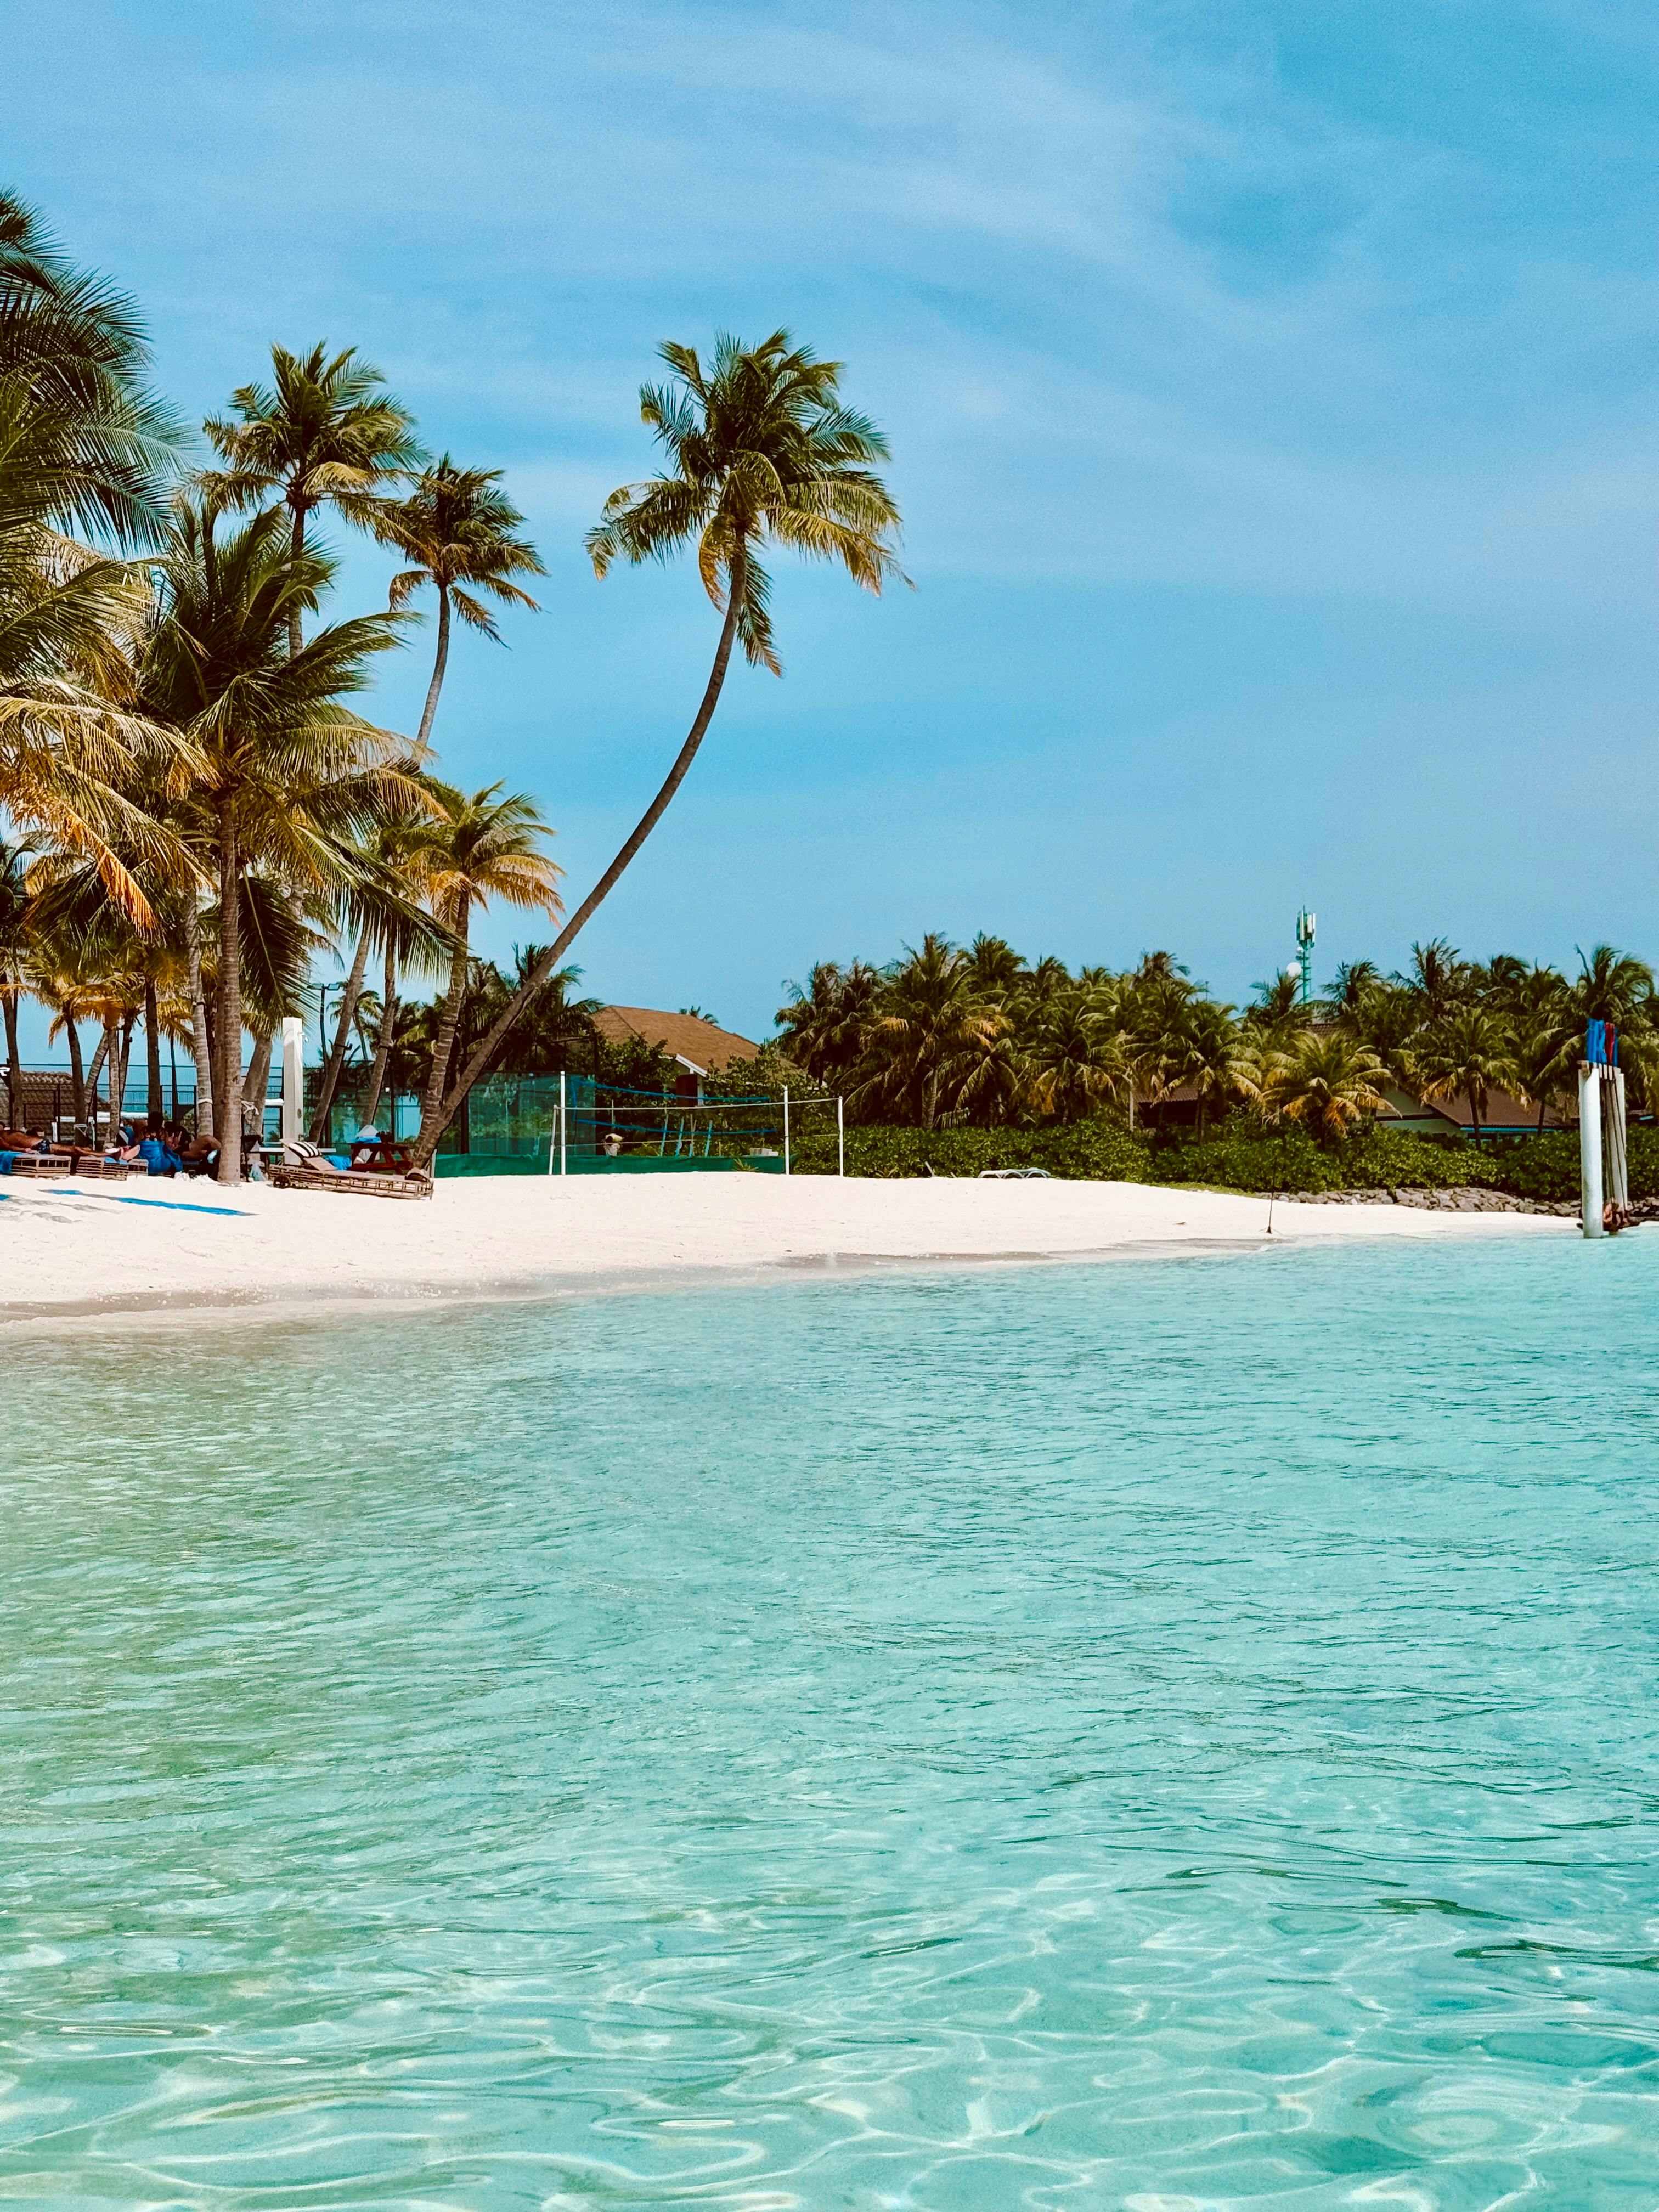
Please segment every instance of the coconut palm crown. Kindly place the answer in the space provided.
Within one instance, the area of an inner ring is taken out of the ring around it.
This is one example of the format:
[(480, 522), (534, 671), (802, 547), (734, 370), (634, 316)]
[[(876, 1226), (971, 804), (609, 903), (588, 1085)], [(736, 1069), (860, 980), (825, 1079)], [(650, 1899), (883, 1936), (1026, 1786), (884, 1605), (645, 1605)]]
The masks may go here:
[(536, 611), (538, 603), (511, 579), (546, 574), (534, 547), (517, 533), (524, 518), (500, 489), (500, 471), (458, 469), (447, 453), (422, 472), (405, 500), (381, 506), (374, 515), (374, 533), (414, 564), (392, 577), (388, 602), (394, 610), (402, 607), (416, 592), (430, 585), (439, 592), (438, 636), (434, 663), (416, 740), (417, 753), (426, 751), (447, 667), (452, 608), (465, 623), (497, 643), (501, 641), (490, 611), (475, 593), (485, 592), (501, 603)]
[(703, 586), (715, 607), (735, 613), (736, 634), (749, 660), (780, 673), (769, 617), (769, 580), (755, 550), (769, 540), (811, 559), (839, 563), (857, 583), (874, 593), (901, 574), (892, 545), (900, 524), (897, 507), (872, 466), (888, 458), (886, 441), (871, 421), (840, 401), (840, 362), (819, 361), (781, 329), (752, 349), (729, 334), (720, 334), (708, 369), (695, 348), (670, 342), (658, 349), (677, 381), (641, 387), (640, 413), (673, 465), (669, 473), (613, 491), (586, 543), (596, 572), (603, 578), (615, 561), (665, 560), (695, 543)]

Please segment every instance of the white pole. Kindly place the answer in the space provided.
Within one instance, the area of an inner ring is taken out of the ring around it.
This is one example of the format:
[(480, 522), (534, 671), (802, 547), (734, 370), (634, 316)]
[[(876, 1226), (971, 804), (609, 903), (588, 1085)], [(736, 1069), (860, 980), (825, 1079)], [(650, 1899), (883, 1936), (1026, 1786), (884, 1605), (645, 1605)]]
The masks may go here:
[(1614, 1066), (1604, 1069), (1602, 1093), (1604, 1104), (1604, 1177), (1608, 1200), (1621, 1211), (1629, 1206), (1625, 1086), (1623, 1071)]
[(566, 1073), (562, 1069), (560, 1075), (559, 1145), (560, 1176), (564, 1176), (567, 1173), (567, 1084)]
[(789, 1092), (785, 1086), (783, 1095), (784, 1173), (787, 1177), (791, 1173)]
[(1582, 1062), (1578, 1073), (1578, 1088), (1581, 1164), (1582, 1225), (1585, 1237), (1600, 1237), (1604, 1234), (1603, 1214), (1601, 1096), (1601, 1069), (1597, 1065)]
[(844, 1098), (837, 1095), (838, 1177), (845, 1178)]
[(304, 1023), (301, 1018), (284, 1018), (282, 1025), (282, 1048), (281, 1138), (284, 1146), (298, 1140), (301, 1135), (302, 1103)]

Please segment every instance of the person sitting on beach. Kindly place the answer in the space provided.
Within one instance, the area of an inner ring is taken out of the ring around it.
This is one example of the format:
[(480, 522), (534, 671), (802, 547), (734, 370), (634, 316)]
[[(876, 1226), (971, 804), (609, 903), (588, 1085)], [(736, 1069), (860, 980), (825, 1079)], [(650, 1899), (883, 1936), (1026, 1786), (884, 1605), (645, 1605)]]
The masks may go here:
[(146, 1133), (136, 1146), (136, 1156), (144, 1163), (150, 1176), (175, 1176), (179, 1171), (182, 1163), (179, 1152), (169, 1139), (172, 1133), (166, 1123), (152, 1120), (146, 1126)]
[(212, 1174), (217, 1164), (220, 1147), (216, 1138), (210, 1132), (199, 1132), (180, 1148), (179, 1162), (181, 1170), (188, 1176)]

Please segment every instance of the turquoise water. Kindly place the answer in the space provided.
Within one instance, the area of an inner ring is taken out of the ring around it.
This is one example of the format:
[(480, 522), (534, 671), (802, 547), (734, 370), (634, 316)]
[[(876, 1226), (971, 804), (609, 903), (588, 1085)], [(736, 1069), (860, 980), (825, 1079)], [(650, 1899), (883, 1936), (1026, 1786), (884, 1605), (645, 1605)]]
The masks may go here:
[(0, 1750), (0, 2197), (59, 2207), (821, 2208), (1613, 2207), (1659, 2204), (1659, 1600), (1654, 1454), (1659, 1237), (1593, 1249), (1568, 1239), (872, 1279), (400, 1316), (14, 1340), (7, 1345)]

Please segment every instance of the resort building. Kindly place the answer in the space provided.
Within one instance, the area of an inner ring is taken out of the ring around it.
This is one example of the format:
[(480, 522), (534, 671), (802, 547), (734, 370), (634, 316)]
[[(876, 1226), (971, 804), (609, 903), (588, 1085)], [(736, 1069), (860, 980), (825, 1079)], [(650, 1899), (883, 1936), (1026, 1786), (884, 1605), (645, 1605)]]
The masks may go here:
[(753, 1059), (759, 1051), (758, 1044), (697, 1014), (612, 1005), (603, 1006), (594, 1017), (595, 1027), (611, 1044), (641, 1042), (662, 1051), (676, 1060), (683, 1072), (676, 1087), (689, 1099), (700, 1099), (702, 1078), (721, 1073), (732, 1060)]

